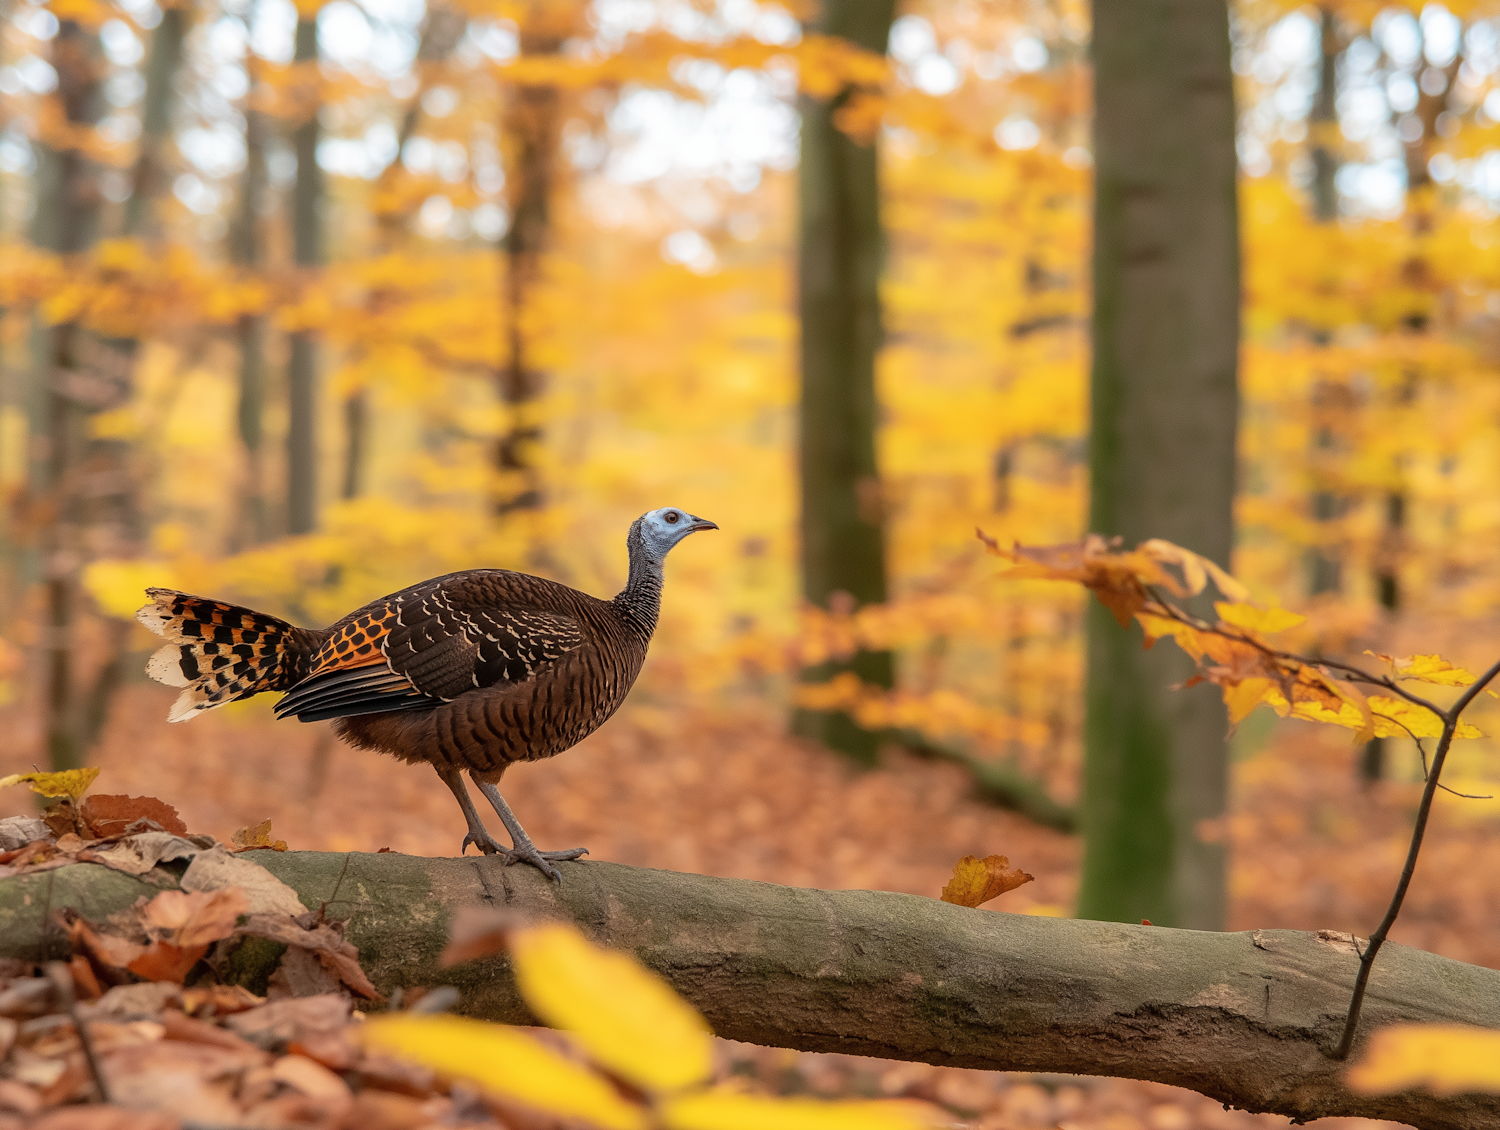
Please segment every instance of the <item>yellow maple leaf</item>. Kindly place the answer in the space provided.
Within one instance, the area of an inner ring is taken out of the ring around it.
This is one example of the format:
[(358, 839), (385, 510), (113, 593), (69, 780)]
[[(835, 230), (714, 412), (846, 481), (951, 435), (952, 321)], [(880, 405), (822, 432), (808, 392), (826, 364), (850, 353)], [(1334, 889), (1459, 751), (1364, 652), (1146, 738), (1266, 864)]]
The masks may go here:
[(969, 854), (955, 864), (952, 879), (943, 887), (941, 901), (969, 907), (975, 907), (1033, 880), (1034, 876), (1018, 869), (1010, 868), (1008, 857), (992, 854), (984, 859)]
[(91, 767), (54, 772), (35, 772), (24, 774), (15, 774), (0, 778), (0, 788), (28, 782), (35, 793), (45, 797), (66, 797), (76, 801), (85, 793), (100, 773), (100, 769)]
[(1222, 622), (1253, 634), (1273, 634), (1306, 622), (1306, 617), (1281, 608), (1267, 607), (1246, 603), (1215, 602), (1214, 608)]
[(516, 930), (510, 944), (512, 966), (519, 990), (528, 1004), (546, 1024), (572, 1033), (595, 1061), (632, 1083), (651, 1091), (673, 1091), (706, 1080), (712, 1068), (711, 1030), (701, 1016), (664, 981), (628, 955), (596, 947), (571, 925), (556, 923)]
[(1388, 662), (1395, 671), (1397, 678), (1415, 680), (1438, 685), (1455, 686), (1469, 686), (1475, 681), (1475, 676), (1464, 668), (1456, 666), (1436, 654), (1420, 655), (1398, 658), (1368, 650), (1364, 653)]
[(1403, 1023), (1383, 1027), (1374, 1033), (1359, 1060), (1347, 1070), (1345, 1078), (1350, 1089), (1363, 1094), (1376, 1095), (1422, 1088), (1439, 1095), (1480, 1092), (1500, 1093), (1500, 1031), (1458, 1025)]
[(525, 1033), (500, 1025), (446, 1015), (425, 1016), (402, 1013), (375, 1017), (358, 1027), (358, 1037), (368, 1047), (424, 1066), (447, 1076), (470, 1080), (486, 1090), (548, 1114), (584, 1121), (611, 1130), (642, 1130), (648, 1122), (642, 1108), (621, 1098), (616, 1088), (581, 1065), (559, 1054)]
[(1223, 687), (1223, 699), (1226, 705), (1231, 726), (1237, 725), (1247, 717), (1256, 706), (1268, 701), (1271, 692), (1280, 697), (1276, 689), (1276, 683), (1269, 678), (1251, 677)]

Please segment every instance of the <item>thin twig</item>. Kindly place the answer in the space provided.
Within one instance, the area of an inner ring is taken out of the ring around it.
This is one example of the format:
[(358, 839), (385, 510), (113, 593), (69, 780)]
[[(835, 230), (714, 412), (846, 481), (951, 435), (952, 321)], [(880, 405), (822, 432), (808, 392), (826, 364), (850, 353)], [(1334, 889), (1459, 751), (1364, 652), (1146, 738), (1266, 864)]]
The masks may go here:
[(1455, 734), (1461, 714), (1486, 685), (1500, 675), (1500, 661), (1496, 663), (1465, 690), (1464, 694), (1447, 711), (1441, 712), (1445, 724), (1426, 781), (1405, 863), (1388, 909), (1378, 928), (1370, 935), (1368, 947), (1360, 960), (1360, 966), (1336, 1059), (1345, 1060), (1350, 1053), (1375, 959), (1399, 913), (1414, 873), (1443, 765)]

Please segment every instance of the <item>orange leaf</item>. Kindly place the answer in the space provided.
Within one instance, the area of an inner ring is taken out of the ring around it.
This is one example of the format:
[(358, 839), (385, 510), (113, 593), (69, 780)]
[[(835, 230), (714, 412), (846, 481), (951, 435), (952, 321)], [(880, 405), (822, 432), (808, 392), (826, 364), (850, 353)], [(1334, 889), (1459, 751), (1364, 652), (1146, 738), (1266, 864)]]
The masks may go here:
[(210, 943), (232, 935), (241, 916), (249, 913), (249, 901), (244, 889), (237, 887), (225, 887), (212, 891), (163, 891), (141, 909), (140, 916), (142, 923), (150, 929), (171, 932), (171, 942), (178, 946), (189, 947)]
[(1248, 716), (1255, 707), (1265, 700), (1268, 693), (1275, 690), (1276, 685), (1272, 679), (1256, 677), (1244, 679), (1223, 688), (1223, 698), (1226, 705), (1231, 726), (1236, 726)]
[(941, 896), (942, 901), (970, 907), (976, 907), (1006, 892), (1032, 881), (1035, 877), (1018, 869), (1011, 869), (1007, 856), (991, 855), (982, 859), (970, 855), (962, 858), (955, 866), (952, 879), (944, 887)]
[(257, 824), (239, 829), (232, 836), (232, 852), (241, 852), (256, 849), (268, 849), (283, 852), (289, 850), (285, 840), (270, 840), (272, 821), (268, 818)]

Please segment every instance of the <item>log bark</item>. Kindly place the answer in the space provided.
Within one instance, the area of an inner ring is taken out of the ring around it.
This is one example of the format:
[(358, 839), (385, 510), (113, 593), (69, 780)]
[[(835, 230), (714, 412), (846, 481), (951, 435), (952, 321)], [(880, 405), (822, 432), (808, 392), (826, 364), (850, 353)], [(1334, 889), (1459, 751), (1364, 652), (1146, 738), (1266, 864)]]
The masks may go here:
[[(773, 1046), (868, 1055), (972, 1068), (1073, 1073), (1147, 1079), (1194, 1089), (1230, 1105), (1296, 1117), (1359, 1116), (1397, 1120), (1427, 1130), (1500, 1128), (1500, 1096), (1358, 1096), (1347, 1090), (1328, 1051), (1337, 1041), (1359, 960), (1349, 938), (1282, 930), (1213, 933), (971, 910), (912, 895), (865, 891), (828, 892), (590, 862), (562, 865), (562, 885), (494, 859), (260, 851), (251, 856), (293, 887), (306, 905), (345, 919), (367, 973), (381, 990), (446, 982), (461, 989), (463, 1011), (499, 1022), (533, 1023), (500, 957), (441, 970), (436, 965), (452, 910), (471, 903), (510, 907), (526, 916), (571, 919), (602, 944), (632, 952), (696, 1005), (720, 1036)], [(1441, 1021), (1500, 1027), (1500, 972), (1390, 944), (1376, 966), (1360, 1036), (1395, 1020)], [(96, 865), (75, 865), (0, 881), (0, 954), (30, 958), (60, 955), (63, 937), (46, 926), (51, 910), (69, 906), (98, 921), (159, 887)]]

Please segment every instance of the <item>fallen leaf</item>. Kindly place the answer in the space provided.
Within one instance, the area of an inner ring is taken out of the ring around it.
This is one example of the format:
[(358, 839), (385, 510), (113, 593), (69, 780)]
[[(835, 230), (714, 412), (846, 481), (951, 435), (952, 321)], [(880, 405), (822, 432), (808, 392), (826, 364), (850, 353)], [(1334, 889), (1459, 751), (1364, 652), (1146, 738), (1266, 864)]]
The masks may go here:
[(553, 923), (515, 930), (510, 943), (511, 963), (517, 986), (529, 1006), (548, 1026), (571, 1032), (595, 1061), (635, 1085), (654, 1091), (673, 1091), (707, 1079), (712, 1067), (711, 1031), (701, 1016), (660, 977), (629, 955), (597, 947), (571, 924)]
[(163, 891), (140, 908), (139, 915), (142, 924), (151, 930), (172, 932), (170, 940), (176, 945), (186, 947), (210, 943), (231, 936), (241, 916), (248, 914), (249, 901), (242, 888), (226, 887), (213, 891)]
[(952, 879), (944, 887), (941, 894), (942, 901), (969, 907), (977, 907), (1000, 895), (1034, 880), (1034, 876), (1018, 869), (1011, 869), (1007, 856), (991, 855), (982, 859), (970, 855), (964, 857), (955, 865)]
[(50, 830), (42, 820), (28, 816), (14, 816), (0, 820), (0, 851), (10, 851), (22, 848), (32, 842), (46, 838), (50, 835)]
[(237, 929), (240, 934), (265, 938), (317, 952), (324, 965), (353, 991), (369, 999), (379, 999), (379, 994), (358, 963), (358, 950), (331, 926), (324, 924), (311, 929), (305, 928), (288, 916), (275, 914), (253, 914)]
[(268, 983), (268, 998), (272, 1000), (316, 996), (322, 994), (339, 992), (340, 980), (323, 962), (316, 952), (292, 943), (287, 947)]
[(92, 1104), (85, 1107), (69, 1107), (55, 1110), (29, 1124), (29, 1130), (179, 1130), (182, 1121), (172, 1115), (154, 1111), (128, 1110), (117, 1106)]
[(644, 1109), (623, 1099), (617, 1089), (600, 1076), (517, 1029), (448, 1015), (421, 1016), (398, 1013), (372, 1017), (358, 1031), (365, 1046), (423, 1065), (441, 1074), (471, 1081), (488, 1091), (546, 1113), (591, 1123), (608, 1130), (643, 1130), (648, 1123)]
[(59, 919), (68, 934), (75, 953), (81, 951), (102, 966), (117, 969), (125, 969), (145, 952), (146, 947), (126, 939), (98, 932), (74, 912), (65, 910), (59, 914)]
[(1351, 1090), (1368, 1095), (1386, 1094), (1421, 1088), (1440, 1096), (1477, 1092), (1500, 1093), (1500, 1031), (1449, 1024), (1396, 1023), (1376, 1030), (1357, 1062), (1348, 1069), (1344, 1078)]
[(220, 1016), (243, 1011), (266, 1003), (265, 998), (255, 995), (239, 985), (198, 985), (182, 990), (182, 1008), (190, 1016), (204, 1015)]
[(90, 849), (80, 854), (80, 860), (100, 864), (128, 874), (141, 875), (149, 871), (159, 862), (193, 857), (204, 849), (170, 831), (148, 831), (130, 836), (102, 849)]
[(96, 838), (126, 834), (137, 820), (146, 820), (156, 825), (158, 830), (185, 837), (188, 833), (187, 828), (174, 807), (156, 798), (105, 794), (88, 796), (79, 808), (82, 818)]
[(270, 840), (272, 820), (268, 818), (257, 824), (239, 829), (232, 836), (233, 851), (240, 852), (258, 849), (269, 849), (282, 852), (289, 850), (285, 840)]
[(185, 890), (216, 890), (226, 887), (241, 887), (249, 900), (251, 914), (277, 913), (295, 916), (304, 913), (309, 909), (302, 904), (295, 891), (258, 864), (230, 853), (220, 844), (211, 849), (200, 852), (195, 856), (181, 879), (180, 886)]
[(167, 942), (156, 941), (152, 943), (125, 965), (126, 969), (147, 981), (181, 983), (188, 973), (207, 951), (207, 944), (183, 947)]
[(347, 1024), (353, 1004), (344, 994), (326, 994), (321, 996), (275, 1001), (226, 1017), (227, 1027), (258, 1047), (267, 1048), (283, 1046), (294, 1040), (305, 1040), (312, 1034), (340, 1030)]
[(159, 1022), (163, 1025), (165, 1039), (193, 1043), (202, 1043), (242, 1051), (255, 1051), (254, 1046), (239, 1036), (216, 1025), (186, 1015), (177, 1009), (167, 1008), (160, 1013)]
[(75, 801), (83, 795), (100, 773), (100, 769), (93, 767), (52, 772), (37, 772), (10, 775), (0, 778), (0, 788), (28, 782), (36, 794), (46, 797), (67, 797)]
[(449, 930), (449, 940), (439, 959), (439, 966), (445, 968), (455, 964), (490, 956), (502, 952), (508, 947), (510, 934), (522, 925), (522, 919), (514, 912), (492, 907), (463, 905), (454, 913)]

